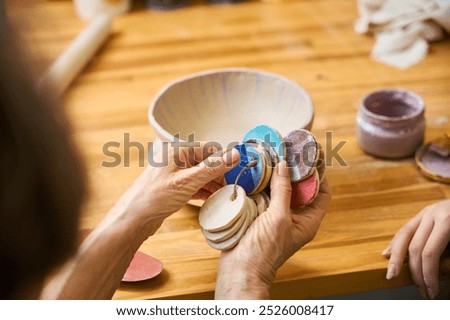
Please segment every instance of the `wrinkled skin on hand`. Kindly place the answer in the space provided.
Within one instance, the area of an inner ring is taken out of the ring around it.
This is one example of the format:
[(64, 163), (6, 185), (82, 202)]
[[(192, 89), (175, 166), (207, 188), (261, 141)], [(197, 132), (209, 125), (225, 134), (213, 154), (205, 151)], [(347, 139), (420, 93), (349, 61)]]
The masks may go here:
[(274, 171), (271, 182), (271, 200), (269, 208), (255, 220), (237, 246), (231, 250), (221, 252), (215, 297), (219, 299), (268, 299), (270, 287), (274, 279), (276, 271), (284, 262), (302, 247), (314, 238), (331, 200), (331, 193), (328, 183), (325, 178), (318, 196), (312, 204), (295, 212), (290, 209), (290, 200), (292, 192), (288, 169), (285, 161), (281, 161)]
[(122, 195), (115, 207), (116, 211), (127, 214), (129, 219), (132, 213), (132, 219), (149, 225), (149, 231), (147, 236), (151, 235), (166, 217), (177, 211), (191, 199), (199, 198), (205, 199), (221, 187), (224, 173), (232, 169), (239, 161), (239, 152), (234, 149), (224, 153), (208, 147), (211, 143), (205, 142), (195, 142), (195, 147), (175, 147), (169, 142), (164, 147), (161, 146), (154, 156), (153, 162), (164, 165), (155, 166), (149, 165), (135, 181), (131, 187)]

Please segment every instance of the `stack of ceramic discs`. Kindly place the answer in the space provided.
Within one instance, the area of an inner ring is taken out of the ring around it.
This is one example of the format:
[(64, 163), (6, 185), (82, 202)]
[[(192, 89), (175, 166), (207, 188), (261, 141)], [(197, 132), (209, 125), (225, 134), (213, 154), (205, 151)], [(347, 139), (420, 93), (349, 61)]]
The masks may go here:
[[(230, 171), (225, 174), (225, 179), (228, 184), (237, 184), (244, 188), (245, 192), (250, 195), (259, 193), (265, 189), (268, 185), (272, 175), (272, 171), (278, 162), (284, 159), (286, 150), (284, 142), (281, 136), (277, 131), (270, 127), (265, 125), (259, 125), (247, 132), (244, 136), (242, 144), (235, 147), (240, 153), (241, 159), (239, 164)], [(258, 165), (248, 168), (249, 163), (256, 160)]]
[(240, 153), (240, 163), (225, 175), (225, 179), (228, 185), (215, 192), (204, 204), (200, 210), (199, 219), (202, 232), (210, 246), (219, 250), (227, 250), (233, 248), (240, 240), (256, 217), (267, 209), (270, 201), (268, 188), (273, 171), (278, 162), (286, 158), (290, 171), (293, 193), (291, 199), (291, 208), (296, 209), (303, 207), (311, 203), (317, 195), (320, 187), (320, 181), (324, 173), (324, 154), (317, 143), (313, 135), (307, 130), (297, 130), (290, 133), (283, 139), (277, 131), (265, 125), (260, 125), (246, 132), (243, 139), (243, 143), (235, 147)]
[(320, 183), (324, 176), (325, 166), (324, 152), (320, 147), (312, 133), (310, 131), (301, 129), (290, 132), (284, 139), (286, 146), (286, 159), (290, 172), (290, 176), (292, 185), (291, 208), (296, 209), (307, 206), (312, 203), (317, 196), (320, 188)]
[(243, 188), (239, 186), (227, 185), (216, 192), (205, 202), (200, 211), (199, 218), (202, 233), (211, 247), (220, 250), (227, 250), (233, 248), (240, 240), (256, 217), (267, 209), (269, 203), (269, 199), (264, 193), (259, 193), (251, 197), (247, 196)]
[[(276, 155), (270, 153), (268, 148), (259, 143), (248, 142), (234, 147), (240, 152), (240, 163), (234, 168), (225, 174), (225, 179), (228, 184), (234, 184), (236, 183), (243, 188), (248, 195), (256, 194), (262, 192), (268, 184), (272, 175), (273, 166), (278, 162)], [(249, 167), (250, 163), (255, 163), (255, 165)]]

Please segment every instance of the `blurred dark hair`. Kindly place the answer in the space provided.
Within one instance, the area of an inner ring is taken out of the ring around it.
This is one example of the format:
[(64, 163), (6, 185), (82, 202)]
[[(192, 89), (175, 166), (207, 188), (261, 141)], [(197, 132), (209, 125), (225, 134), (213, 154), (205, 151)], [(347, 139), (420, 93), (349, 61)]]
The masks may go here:
[(17, 37), (6, 24), (0, 8), (0, 83), (0, 271), (0, 299), (8, 299), (26, 296), (25, 290), (32, 284), (40, 284), (52, 269), (73, 254), (76, 248), (79, 213), (85, 191), (83, 168), (71, 138), (68, 124), (61, 105), (44, 90), (37, 90), (32, 76), (24, 60), (23, 47), (18, 45)]

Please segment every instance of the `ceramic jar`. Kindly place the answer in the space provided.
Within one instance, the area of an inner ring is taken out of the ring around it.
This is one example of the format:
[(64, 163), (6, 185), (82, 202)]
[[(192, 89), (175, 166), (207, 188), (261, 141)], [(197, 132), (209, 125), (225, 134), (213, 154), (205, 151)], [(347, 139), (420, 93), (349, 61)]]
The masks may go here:
[(370, 93), (363, 98), (360, 104), (357, 116), (357, 141), (361, 148), (368, 153), (375, 156), (385, 158), (400, 158), (412, 156), (423, 141), (425, 124), (424, 114), (425, 104), (421, 97), (412, 92), (400, 89), (384, 89)]

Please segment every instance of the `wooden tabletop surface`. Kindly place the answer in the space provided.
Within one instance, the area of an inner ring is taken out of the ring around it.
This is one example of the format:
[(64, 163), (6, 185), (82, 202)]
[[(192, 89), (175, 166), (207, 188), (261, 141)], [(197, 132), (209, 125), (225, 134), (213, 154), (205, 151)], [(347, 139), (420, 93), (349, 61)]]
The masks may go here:
[[(400, 227), (426, 205), (450, 197), (450, 186), (426, 180), (419, 174), (412, 158), (392, 161), (377, 159), (362, 152), (355, 141), (355, 118), (359, 101), (369, 91), (386, 87), (398, 87), (411, 90), (422, 96), (426, 103), (426, 141), (450, 130), (450, 88), (449, 41), (433, 43), (425, 60), (412, 68), (402, 71), (371, 60), (370, 53), (375, 39), (354, 33), (353, 24), (357, 16), (356, 0), (305, 0), (301, 1), (252, 1), (231, 5), (212, 5), (205, 1), (194, 1), (193, 5), (174, 11), (146, 10), (139, 0), (133, 11), (115, 19), (113, 36), (78, 78), (63, 98), (65, 107), (74, 125), (76, 139), (85, 158), (90, 180), (90, 196), (82, 218), (82, 228), (93, 228), (113, 205), (119, 196), (143, 169), (139, 164), (139, 154), (133, 149), (130, 167), (105, 168), (101, 162), (111, 160), (103, 154), (103, 145), (112, 140), (122, 144), (118, 151), (123, 155), (124, 134), (129, 133), (131, 140), (146, 144), (157, 137), (147, 121), (147, 108), (158, 90), (170, 81), (194, 72), (225, 67), (250, 67), (279, 74), (296, 82), (308, 91), (315, 105), (316, 115), (312, 130), (320, 142), (325, 143), (326, 132), (333, 132), (333, 147), (343, 140), (346, 144), (338, 151), (348, 166), (341, 166), (335, 161), (327, 168), (333, 194), (331, 207), (315, 239), (286, 262), (278, 271), (270, 296), (275, 299), (312, 298), (407, 285), (411, 283), (406, 267), (398, 278), (389, 281), (385, 280), (387, 261), (380, 253)], [(200, 232), (197, 217), (199, 208), (188, 205), (166, 220), (158, 232), (144, 243), (140, 249), (164, 262), (164, 272), (156, 278), (142, 283), (121, 285), (114, 297), (118, 299), (190, 298), (196, 299), (213, 297), (219, 251), (209, 248)], [(29, 18), (25, 35), (27, 42), (39, 57), (38, 69), (43, 69), (51, 63), (84, 27), (83, 22), (76, 17), (71, 1), (47, 1), (25, 10)]]

